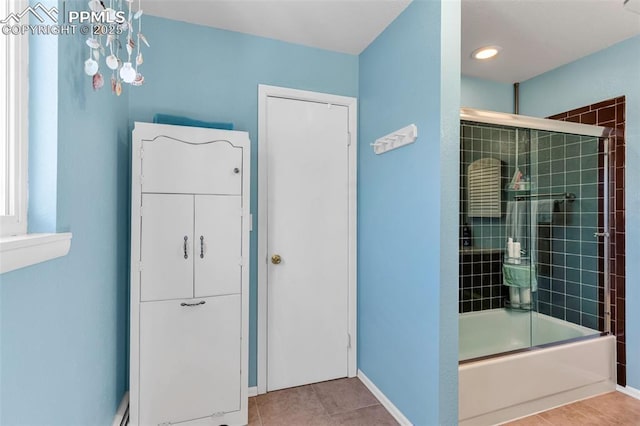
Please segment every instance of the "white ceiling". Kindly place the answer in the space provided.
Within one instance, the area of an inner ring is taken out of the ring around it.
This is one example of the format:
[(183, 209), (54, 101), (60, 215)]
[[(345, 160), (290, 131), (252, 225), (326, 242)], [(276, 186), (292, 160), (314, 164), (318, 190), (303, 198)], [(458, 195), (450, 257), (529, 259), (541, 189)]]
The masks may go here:
[(356, 55), (361, 53), (408, 5), (412, 0), (183, 0), (179, 1), (163, 0), (144, 0), (142, 7), (147, 14), (280, 40), (303, 45)]
[[(640, 15), (622, 9), (623, 0), (462, 0), (462, 74), (507, 83), (523, 81), (597, 51), (640, 33)], [(412, 0), (144, 0), (143, 5), (145, 13), (157, 16), (351, 54), (360, 54), (407, 6)], [(484, 45), (500, 45), (504, 50), (493, 60), (482, 62), (471, 59), (470, 55), (473, 50)]]
[[(583, 57), (640, 33), (640, 16), (623, 9), (623, 0), (462, 0), (462, 47), (461, 58), (462, 74), (507, 83), (520, 82)], [(471, 52), (484, 45), (500, 45), (503, 49), (496, 58), (484, 62), (472, 59)]]

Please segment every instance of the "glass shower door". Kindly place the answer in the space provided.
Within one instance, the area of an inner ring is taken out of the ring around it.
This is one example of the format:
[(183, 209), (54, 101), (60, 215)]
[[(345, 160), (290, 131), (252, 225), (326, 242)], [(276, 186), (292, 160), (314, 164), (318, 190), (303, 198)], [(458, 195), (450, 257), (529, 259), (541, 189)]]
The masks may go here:
[[(460, 296), (459, 313), (460, 359), (465, 360), (598, 335), (609, 330), (608, 238), (608, 141), (601, 137), (563, 133), (556, 130), (583, 131), (590, 135), (602, 134), (602, 128), (566, 126), (548, 120), (530, 119), (544, 130), (468, 121), (461, 122), (460, 189)], [(497, 172), (500, 177), (497, 196), (493, 178)], [(498, 197), (500, 206), (493, 202)]]
[(535, 286), (531, 327), (532, 347), (597, 334), (604, 330), (605, 260), (605, 242), (601, 233), (606, 228), (607, 202), (605, 191), (607, 187), (606, 160), (603, 138), (533, 130), (531, 144), (531, 156), (532, 186), (530, 211), (531, 219), (531, 233), (536, 243), (534, 264), (535, 272), (532, 276), (532, 291)]
[(530, 129), (514, 129), (515, 138), (505, 177), (505, 200), (503, 224), (504, 229), (503, 240), (504, 253), (502, 269), (502, 281), (508, 292), (504, 302), (505, 310), (511, 323), (517, 326), (517, 330), (511, 330), (510, 335), (512, 340), (520, 342), (520, 348), (527, 348), (532, 346), (532, 308), (534, 304), (533, 296), (536, 289), (535, 278), (535, 247), (536, 237), (532, 232), (531, 195), (535, 190), (535, 183), (532, 179), (531, 133)]
[[(528, 212), (519, 198), (530, 192), (530, 133), (528, 129), (463, 122), (461, 126), (460, 187), (460, 306), (460, 359), (463, 360), (529, 348), (531, 344), (531, 307), (533, 303), (529, 280), (530, 275)], [(527, 271), (507, 283), (504, 278), (505, 268), (512, 272)], [(507, 245), (507, 233), (517, 229), (519, 233), (511, 235), (513, 242), (510, 257)], [(519, 184), (515, 190), (510, 189), (509, 183), (520, 172)], [(512, 298), (523, 293), (522, 303), (512, 304)], [(517, 202), (519, 209), (510, 216), (507, 210)], [(511, 228), (506, 224), (513, 218), (518, 220)], [(514, 252), (515, 243), (521, 244)]]

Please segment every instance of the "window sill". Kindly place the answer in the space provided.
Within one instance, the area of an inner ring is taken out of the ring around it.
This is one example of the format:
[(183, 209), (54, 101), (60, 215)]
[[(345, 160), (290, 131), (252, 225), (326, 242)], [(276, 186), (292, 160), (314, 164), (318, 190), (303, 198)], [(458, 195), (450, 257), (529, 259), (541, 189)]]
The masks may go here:
[(0, 274), (60, 257), (65, 256), (70, 250), (72, 235), (71, 233), (47, 233), (45, 234), (30, 234), (0, 238)]

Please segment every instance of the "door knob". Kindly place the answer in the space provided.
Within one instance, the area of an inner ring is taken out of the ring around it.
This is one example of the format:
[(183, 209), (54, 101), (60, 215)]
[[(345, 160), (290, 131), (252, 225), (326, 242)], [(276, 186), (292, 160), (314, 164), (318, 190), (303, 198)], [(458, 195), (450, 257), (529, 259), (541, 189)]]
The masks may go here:
[(271, 262), (276, 265), (281, 263), (282, 259), (280, 255), (276, 254), (274, 254), (271, 258)]

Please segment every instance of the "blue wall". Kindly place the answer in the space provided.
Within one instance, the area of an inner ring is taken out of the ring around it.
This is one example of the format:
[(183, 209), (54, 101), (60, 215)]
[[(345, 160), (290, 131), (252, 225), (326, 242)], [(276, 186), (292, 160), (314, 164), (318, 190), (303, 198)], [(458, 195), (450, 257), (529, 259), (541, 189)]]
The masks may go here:
[(461, 80), (461, 106), (486, 110), (513, 113), (513, 86), (510, 84), (491, 81), (462, 75)]
[[(59, 36), (57, 152), (50, 160), (56, 167), (55, 213), (40, 223), (55, 223), (56, 230), (74, 232), (69, 256), (1, 275), (0, 335), (2, 340), (0, 391), (2, 406), (0, 425), (105, 425), (111, 423), (118, 404), (126, 388), (128, 275), (128, 158), (127, 99), (113, 97), (106, 86), (101, 93), (92, 93), (89, 78), (82, 73), (82, 64), (88, 52), (81, 37)], [(46, 66), (56, 68), (55, 61)], [(32, 87), (38, 87), (39, 82), (32, 82)], [(39, 135), (32, 127), (32, 136)]]
[(257, 371), (257, 235), (257, 153), (258, 83), (356, 97), (358, 93), (358, 57), (247, 35), (153, 17), (145, 17), (144, 32), (152, 47), (145, 52), (145, 63), (142, 69), (145, 76), (145, 84), (130, 95), (130, 116), (132, 121), (151, 121), (155, 113), (171, 113), (209, 121), (233, 122), (237, 130), (248, 130), (252, 143), (251, 211), (254, 217), (254, 226), (251, 238), (250, 295), (249, 386), (256, 386)]
[(458, 424), (458, 374), (459, 370), (458, 361), (459, 356), (458, 343), (458, 305), (459, 293), (457, 284), (459, 277), (459, 178), (460, 134), (461, 80), (460, 48), (461, 42), (461, 0), (444, 0), (442, 4), (441, 18), (440, 61), (441, 78), (440, 87), (440, 137), (439, 141), (440, 187), (440, 249), (439, 253), (440, 279), (431, 285), (440, 286), (440, 304), (428, 307), (439, 310), (439, 366), (439, 425)]
[[(544, 117), (622, 95), (626, 95), (626, 167), (625, 182), (640, 182), (640, 36), (636, 36), (611, 47), (522, 83), (520, 90), (521, 114)], [(627, 382), (629, 386), (640, 389), (640, 263), (633, 260), (640, 259), (640, 229), (637, 225), (640, 221), (640, 192), (629, 188), (625, 193), (626, 221), (626, 295)]]
[[(41, 154), (33, 170), (47, 169), (52, 181), (41, 177), (35, 190), (46, 208), (31, 213), (39, 230), (72, 231), (74, 236), (69, 256), (2, 275), (0, 290), (1, 374), (0, 383), (0, 424), (53, 424), (78, 425), (110, 423), (127, 384), (129, 169), (130, 131), (133, 121), (150, 121), (156, 112), (187, 115), (197, 119), (234, 122), (237, 129), (248, 130), (252, 140), (252, 213), (257, 215), (257, 85), (266, 84), (351, 96), (361, 95), (359, 227), (360, 315), (359, 366), (416, 425), (457, 423), (457, 338), (457, 229), (457, 201), (458, 185), (459, 1), (417, 0), (360, 56), (347, 55), (147, 16), (145, 34), (153, 46), (145, 52), (145, 86), (128, 88), (121, 98), (113, 97), (106, 86), (101, 93), (92, 93), (89, 78), (81, 74), (86, 52), (81, 39), (68, 36), (59, 38), (57, 145), (43, 147), (58, 158), (53, 173)], [(409, 123), (417, 123), (421, 136), (415, 145), (381, 156), (373, 156), (368, 142)], [(250, 351), (250, 386), (256, 383), (256, 231), (252, 236)], [(44, 127), (34, 127), (31, 133), (45, 135)]]
[[(415, 425), (457, 424), (457, 219), (459, 135), (459, 26), (459, 6), (458, 2), (414, 1), (360, 56), (360, 81), (358, 227), (358, 367)], [(416, 143), (382, 155), (375, 155), (369, 145), (375, 139), (411, 123), (417, 124), (419, 135)], [(441, 27), (441, 18), (446, 13), (446, 21), (452, 27)], [(445, 195), (449, 197), (450, 204), (441, 203)], [(442, 75), (447, 66), (449, 75)]]

